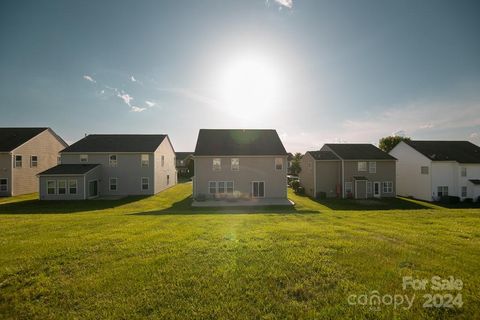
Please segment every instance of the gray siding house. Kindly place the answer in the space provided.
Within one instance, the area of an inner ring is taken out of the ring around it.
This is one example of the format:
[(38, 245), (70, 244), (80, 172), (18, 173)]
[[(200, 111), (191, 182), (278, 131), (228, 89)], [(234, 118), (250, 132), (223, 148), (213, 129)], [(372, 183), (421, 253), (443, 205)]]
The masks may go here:
[(396, 193), (395, 185), (396, 177), (396, 159), (371, 144), (326, 144), (318, 151), (308, 151), (301, 160), (302, 170), (299, 175), (300, 181), (305, 190), (306, 194), (312, 197), (331, 197), (364, 199), (368, 198), (395, 197)]
[(289, 204), (287, 197), (287, 153), (276, 131), (272, 130), (210, 129), (201, 129), (198, 138), (194, 155), (194, 167), (195, 173), (193, 181), (193, 198), (199, 201), (207, 199), (239, 199), (250, 200), (251, 205), (262, 201), (257, 200), (277, 199), (279, 204), (283, 200), (284, 204)]
[(38, 192), (38, 181), (37, 174), (58, 164), (58, 155), (61, 150), (69, 145), (63, 140), (50, 128), (43, 127), (41, 128), (0, 128), (0, 196), (14, 196), (24, 194)]
[(74, 200), (89, 199), (102, 196), (152, 195), (176, 184), (175, 153), (172, 145), (167, 135), (111, 135), (94, 134), (85, 137), (61, 152), (61, 164), (39, 174), (40, 180), (40, 199), (49, 200)]

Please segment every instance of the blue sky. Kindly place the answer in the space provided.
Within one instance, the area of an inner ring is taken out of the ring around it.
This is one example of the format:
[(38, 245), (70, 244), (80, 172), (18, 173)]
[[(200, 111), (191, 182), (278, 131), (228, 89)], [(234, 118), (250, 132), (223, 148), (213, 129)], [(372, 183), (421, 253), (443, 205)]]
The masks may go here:
[(199, 128), (277, 128), (287, 149), (292, 152), (318, 149), (326, 142), (377, 142), (380, 137), (394, 133), (406, 135), (416, 139), (461, 139), (480, 144), (480, 1), (414, 0), (416, 1), (310, 1), (304, 0), (190, 1), (1, 1), (0, 6), (0, 126), (50, 126), (70, 143), (78, 140), (86, 133), (168, 133), (177, 151), (193, 151)]

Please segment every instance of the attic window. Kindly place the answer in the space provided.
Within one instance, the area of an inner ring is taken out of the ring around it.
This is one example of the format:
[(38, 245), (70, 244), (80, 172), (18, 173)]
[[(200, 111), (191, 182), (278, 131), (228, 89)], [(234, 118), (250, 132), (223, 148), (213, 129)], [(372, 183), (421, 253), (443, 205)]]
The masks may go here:
[(214, 158), (212, 161), (212, 170), (215, 171), (221, 171), (221, 159), (219, 158)]
[(278, 170), (283, 170), (283, 159), (281, 158), (275, 158), (275, 169)]
[(359, 161), (361, 162), (358, 162), (358, 170), (359, 172), (364, 171), (362, 172), (367, 171), (367, 162), (363, 161)]
[(88, 162), (88, 155), (83, 154), (81, 155), (80, 156), (80, 162)]
[(21, 168), (22, 166), (22, 156), (20, 155), (16, 155), (15, 158), (15, 167), (17, 168)]

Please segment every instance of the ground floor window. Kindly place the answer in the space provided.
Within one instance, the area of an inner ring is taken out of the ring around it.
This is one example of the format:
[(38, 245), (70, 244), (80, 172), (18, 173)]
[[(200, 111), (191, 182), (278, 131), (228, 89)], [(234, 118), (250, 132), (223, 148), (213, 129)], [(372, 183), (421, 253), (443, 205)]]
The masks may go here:
[(383, 181), (383, 193), (393, 193), (393, 182), (389, 181), (385, 181), (384, 183)]
[(353, 191), (352, 182), (345, 182), (345, 193), (347, 196), (352, 194)]
[(52, 180), (48, 180), (50, 181), (47, 181), (47, 194), (50, 195), (54, 195), (56, 192), (56, 181)]
[(67, 184), (65, 180), (59, 180), (58, 183), (58, 194), (66, 194), (67, 188)]
[(78, 185), (77, 184), (77, 180), (69, 180), (69, 194), (77, 194)]
[(448, 196), (448, 186), (438, 186), (437, 191), (438, 198), (439, 197)]
[(234, 189), (233, 182), (234, 181), (210, 181), (209, 184), (209, 194), (233, 194)]
[(252, 196), (256, 198), (261, 198), (265, 196), (265, 183), (262, 181), (256, 181), (252, 182)]
[(118, 182), (118, 178), (110, 178), (109, 181), (109, 187), (110, 191), (115, 191), (117, 190)]
[(141, 182), (142, 191), (143, 190), (148, 190), (149, 188), (149, 178), (147, 177), (142, 177)]
[(4, 178), (3, 178), (1, 179), (0, 180), (0, 192), (6, 192), (8, 189), (8, 179)]
[(372, 194), (372, 183), (371, 181), (367, 181), (367, 194)]
[(467, 186), (462, 186), (461, 189), (461, 197), (465, 198), (466, 196), (467, 198)]

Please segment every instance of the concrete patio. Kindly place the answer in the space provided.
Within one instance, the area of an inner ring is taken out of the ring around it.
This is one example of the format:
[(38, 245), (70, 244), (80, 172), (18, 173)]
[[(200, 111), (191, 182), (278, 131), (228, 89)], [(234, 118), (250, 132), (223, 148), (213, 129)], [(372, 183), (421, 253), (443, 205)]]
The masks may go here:
[(213, 200), (197, 201), (195, 199), (192, 203), (192, 207), (229, 207), (252, 206), (293, 206), (294, 202), (288, 199), (237, 199), (235, 200)]

